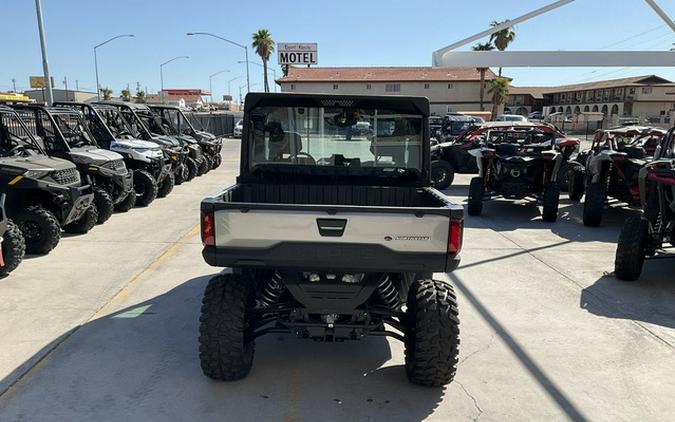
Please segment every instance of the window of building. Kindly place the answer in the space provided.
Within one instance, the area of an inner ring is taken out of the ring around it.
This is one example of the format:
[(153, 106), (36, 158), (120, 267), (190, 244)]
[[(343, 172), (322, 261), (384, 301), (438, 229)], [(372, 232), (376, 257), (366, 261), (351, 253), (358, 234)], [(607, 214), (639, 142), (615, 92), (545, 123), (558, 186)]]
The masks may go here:
[(449, 89), (453, 89), (453, 83), (448, 83), (448, 84), (447, 88)]
[(386, 84), (385, 87), (385, 92), (400, 92), (400, 84)]
[(371, 84), (366, 84), (366, 89), (371, 89), (372, 85), (371, 87)]
[(291, 84), (290, 87), (291, 90), (295, 90), (295, 84)]
[(429, 83), (425, 83), (424, 85), (424, 89), (428, 89), (430, 88), (430, 84)]
[(642, 90), (642, 94), (651, 94), (652, 92), (652, 87), (643, 87)]
[(450, 107), (448, 104), (447, 108), (447, 112), (450, 113), (454, 111), (451, 105)]
[(336, 90), (338, 89), (338, 84), (333, 84), (333, 89)]

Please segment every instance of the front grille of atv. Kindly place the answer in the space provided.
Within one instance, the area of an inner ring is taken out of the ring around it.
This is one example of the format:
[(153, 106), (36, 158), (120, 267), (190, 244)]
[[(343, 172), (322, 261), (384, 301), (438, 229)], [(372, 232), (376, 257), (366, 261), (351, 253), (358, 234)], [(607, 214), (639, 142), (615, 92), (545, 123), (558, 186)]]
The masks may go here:
[(74, 168), (70, 169), (58, 170), (52, 172), (50, 176), (57, 182), (61, 184), (70, 184), (79, 183), (80, 179), (78, 170)]
[(125, 165), (123, 160), (121, 159), (116, 159), (105, 163), (102, 166), (105, 168), (117, 171), (120, 171), (125, 169)]

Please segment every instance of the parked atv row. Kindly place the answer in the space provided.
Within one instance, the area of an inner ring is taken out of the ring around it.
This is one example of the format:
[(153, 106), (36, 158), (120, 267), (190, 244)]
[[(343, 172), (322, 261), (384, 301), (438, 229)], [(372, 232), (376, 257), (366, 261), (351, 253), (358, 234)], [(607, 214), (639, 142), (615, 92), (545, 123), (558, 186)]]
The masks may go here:
[(72, 233), (85, 233), (108, 220), (114, 211), (125, 212), (136, 206), (147, 206), (157, 197), (166, 197), (174, 186), (203, 174), (220, 165), (221, 140), (210, 134), (196, 131), (177, 107), (157, 106), (158, 115), (148, 107), (124, 103), (88, 103), (62, 102), (53, 106), (27, 105), (0, 106), (0, 184), (2, 253), (0, 258), (0, 275), (6, 275), (18, 265), (24, 254), (47, 254), (58, 244), (62, 230)]

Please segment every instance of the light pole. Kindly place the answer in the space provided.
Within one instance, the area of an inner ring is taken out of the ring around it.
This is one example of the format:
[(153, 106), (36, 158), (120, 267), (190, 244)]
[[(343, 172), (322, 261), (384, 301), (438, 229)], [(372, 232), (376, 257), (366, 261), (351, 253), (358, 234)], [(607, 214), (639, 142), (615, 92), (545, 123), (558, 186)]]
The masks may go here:
[[(248, 62), (247, 63), (253, 64), (260, 67), (264, 69), (265, 68), (263, 64), (252, 61)], [(274, 76), (275, 81), (277, 77), (277, 75), (276, 70), (272, 67), (268, 67), (268, 70), (271, 70)], [(276, 92), (276, 81), (274, 84), (274, 92)], [(237, 61), (238, 64), (244, 63), (244, 61)]]
[(240, 75), (236, 77), (229, 80), (228, 83), (228, 95), (232, 96), (231, 91), (231, 87), (230, 83), (234, 81), (242, 78), (243, 76), (244, 75)]
[(36, 10), (38, 25), (41, 48), (43, 67), (44, 79), (44, 83), (46, 90), (46, 99), (47, 105), (51, 106), (53, 99), (53, 95), (50, 75), (49, 74), (49, 69), (47, 56), (46, 41), (44, 30), (44, 26), (42, 17), (42, 13), (41, 0), (36, 0)]
[(160, 92), (161, 102), (164, 103), (163, 86), (163, 66), (173, 61), (180, 59), (189, 59), (189, 56), (177, 56), (165, 62), (160, 64)]
[(247, 88), (250, 89), (249, 67), (248, 66), (248, 47), (246, 46), (222, 37), (211, 33), (203, 32), (190, 32), (185, 34), (189, 36), (197, 35), (201, 35), (210, 36), (221, 40), (241, 48), (245, 49), (245, 61), (247, 62), (246, 69)]
[(96, 81), (97, 99), (100, 100), (100, 90), (99, 77), (97, 61), (97, 48), (98, 48), (116, 39), (126, 37), (134, 37), (134, 34), (121, 34), (123, 35), (118, 35), (107, 40), (99, 44), (94, 46), (94, 50), (95, 66)]
[(217, 75), (227, 72), (230, 72), (230, 70), (221, 70), (209, 76), (209, 89), (211, 96), (210, 94), (211, 99), (211, 103), (213, 103), (213, 97), (212, 82), (212, 78)]
[[(245, 87), (248, 87), (247, 83), (246, 85), (243, 85), (239, 86), (239, 104), (241, 107), (242, 101), (242, 89)], [(258, 85), (259, 85), (259, 83), (255, 83), (249, 86), (251, 86), (252, 87)], [(247, 88), (247, 93), (249, 93), (251, 91)]]

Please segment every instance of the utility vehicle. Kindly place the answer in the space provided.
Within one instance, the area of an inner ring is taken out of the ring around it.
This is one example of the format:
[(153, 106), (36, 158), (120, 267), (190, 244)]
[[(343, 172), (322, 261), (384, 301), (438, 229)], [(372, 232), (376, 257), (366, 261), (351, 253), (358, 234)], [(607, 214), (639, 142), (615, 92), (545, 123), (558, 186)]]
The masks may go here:
[(674, 254), (667, 254), (668, 249), (675, 247), (675, 127), (664, 136), (655, 152), (654, 160), (639, 170), (639, 184), (641, 204), (643, 212), (641, 216), (633, 216), (627, 219), (618, 241), (615, 263), (615, 274), (618, 279), (629, 281), (637, 280), (641, 273), (645, 258), (660, 257), (675, 258)]
[(104, 148), (119, 153), (124, 159), (126, 166), (133, 174), (133, 191), (121, 202), (115, 205), (115, 210), (122, 212), (127, 211), (135, 206), (148, 206), (157, 197), (165, 197), (171, 192), (174, 186), (174, 177), (169, 160), (165, 158), (161, 148), (155, 143), (133, 138), (131, 126), (117, 108), (109, 105), (69, 102), (55, 103), (55, 106), (74, 108), (82, 112), (90, 130), (99, 145)]
[(433, 186), (440, 189), (444, 189), (450, 186), (454, 180), (455, 173), (464, 174), (478, 174), (478, 167), (476, 159), (468, 151), (476, 149), (479, 144), (479, 138), (489, 131), (527, 131), (536, 130), (554, 135), (557, 149), (561, 152), (563, 159), (557, 178), (562, 190), (567, 190), (568, 163), (573, 155), (579, 152), (580, 139), (569, 137), (553, 125), (543, 123), (521, 122), (488, 122), (481, 125), (469, 127), (458, 138), (431, 147), (432, 166), (431, 171), (431, 178)]
[(598, 227), (601, 223), (607, 198), (611, 197), (632, 207), (640, 207), (640, 195), (638, 179), (639, 170), (652, 158), (647, 150), (654, 151), (651, 145), (660, 138), (654, 139), (654, 135), (660, 132), (646, 133), (627, 131), (622, 128), (618, 129), (600, 130), (596, 132), (590, 149), (581, 152), (571, 164), (568, 180), (569, 185), (568, 190), (571, 200), (578, 201), (584, 196), (583, 222), (586, 226)]
[[(122, 156), (115, 152), (100, 148), (94, 137), (89, 130), (82, 114), (77, 110), (55, 107), (48, 107), (40, 105), (16, 105), (15, 109), (29, 129), (33, 130), (34, 135), (40, 137), (48, 155), (72, 161), (76, 166), (83, 180), (92, 185), (94, 192), (94, 203), (97, 213), (97, 223), (102, 224), (110, 218), (114, 211), (114, 205), (126, 199), (133, 188), (132, 175), (127, 169)], [(79, 232), (89, 230), (75, 224), (70, 231)]]
[(82, 183), (78, 170), (72, 162), (47, 156), (41, 139), (36, 138), (21, 120), (14, 110), (5, 106), (0, 106), (0, 193), (6, 194), (5, 209), (6, 214), (20, 229), (25, 239), (27, 254), (46, 254), (59, 243), (62, 227), (79, 226), (83, 231), (90, 229), (96, 223), (97, 217), (96, 208), (92, 206), (94, 197), (91, 186)]
[(478, 159), (479, 176), (472, 178), (469, 186), (468, 209), (469, 215), (476, 216), (481, 215), (484, 201), (500, 197), (517, 200), (521, 199), (532, 198), (543, 205), (542, 220), (549, 222), (556, 221), (558, 213), (560, 189), (556, 179), (559, 169), (563, 162), (563, 156), (557, 148), (554, 134), (537, 130), (519, 131), (510, 131), (492, 130), (481, 136), (479, 147), (468, 151)]
[(16, 269), (24, 258), (26, 246), (24, 236), (19, 228), (7, 215), (5, 211), (5, 204), (6, 194), (0, 192), (0, 277), (6, 276), (11, 272)]
[(160, 116), (161, 122), (167, 133), (173, 136), (177, 136), (186, 141), (193, 144), (196, 143), (200, 148), (202, 158), (197, 160), (198, 168), (198, 175), (202, 175), (214, 168), (218, 167), (222, 161), (220, 154), (222, 147), (222, 139), (216, 138), (213, 134), (203, 131), (197, 131), (183, 112), (179, 107), (168, 105), (154, 105), (148, 105), (153, 112)]
[[(155, 143), (161, 147), (165, 156), (170, 162), (175, 184), (179, 185), (188, 180), (191, 173), (187, 165), (189, 152), (187, 146), (182, 145), (178, 140), (161, 134), (161, 132), (155, 132), (146, 124), (152, 124), (156, 130), (156, 121), (154, 116), (146, 105), (142, 104), (129, 103), (118, 101), (101, 101), (93, 104), (109, 105), (117, 108), (129, 125), (132, 132), (130, 134), (134, 139), (138, 139)], [(192, 173), (196, 174), (196, 164), (193, 168)]]
[(194, 136), (198, 139), (204, 140), (212, 142), (212, 146), (205, 149), (202, 143), (202, 147), (205, 153), (212, 155), (213, 165), (212, 169), (219, 167), (222, 163), (222, 158), (221, 153), (224, 136), (215, 134), (207, 130), (202, 123), (201, 119), (197, 116), (197, 112), (189, 110), (181, 110), (182, 114), (186, 117), (190, 125), (194, 128), (195, 132)]
[[(252, 366), (255, 338), (270, 333), (289, 333), (301, 338), (327, 342), (355, 340), (368, 336), (389, 336), (405, 342), (405, 371), (412, 382), (436, 387), (452, 381), (456, 370), (459, 328), (456, 298), (451, 285), (434, 277), (433, 272), (450, 272), (458, 266), (463, 232), (463, 209), (429, 186), (429, 104), (426, 98), (414, 97), (252, 93), (246, 96), (242, 138), (240, 173), (236, 184), (201, 202), (201, 229), (204, 259), (208, 264), (232, 269), (211, 279), (204, 293), (200, 322), (200, 359), (203, 372), (213, 379), (234, 380), (246, 377)], [(370, 122), (374, 134), (370, 142), (348, 142), (333, 135), (366, 119)]]

